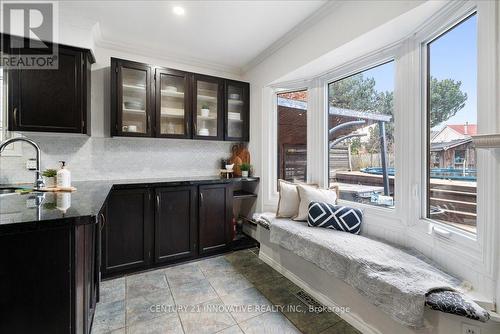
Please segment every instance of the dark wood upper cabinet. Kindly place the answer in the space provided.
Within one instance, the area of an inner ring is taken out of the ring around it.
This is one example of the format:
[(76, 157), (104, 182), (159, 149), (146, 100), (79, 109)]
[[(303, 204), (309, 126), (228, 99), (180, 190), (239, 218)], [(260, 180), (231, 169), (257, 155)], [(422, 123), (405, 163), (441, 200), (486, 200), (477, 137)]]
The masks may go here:
[(191, 93), (191, 77), (189, 73), (170, 69), (157, 68), (155, 72), (155, 96), (156, 118), (156, 136), (170, 138), (191, 138), (191, 116), (192, 104)]
[(143, 267), (150, 263), (151, 252), (153, 219), (152, 214), (153, 209), (150, 190), (146, 188), (135, 188), (131, 189), (114, 189), (109, 196), (107, 203), (107, 213), (106, 222), (103, 229), (104, 233), (103, 238), (103, 255), (101, 268), (105, 275), (115, 272), (122, 272), (132, 268)]
[[(95, 61), (90, 50), (77, 48), (58, 44), (58, 69), (12, 69), (7, 71), (8, 81), (8, 101), (9, 131), (27, 131), (73, 133), (90, 134), (90, 76), (91, 64)], [(13, 54), (23, 54), (23, 49), (17, 49), (13, 51), (3, 49), (2, 51)]]
[(195, 74), (193, 80), (193, 125), (194, 129), (193, 138), (197, 139), (214, 140), (223, 140), (223, 122), (224, 80), (219, 78)]
[(225, 80), (225, 92), (224, 125), (224, 140), (231, 141), (249, 141), (249, 83), (230, 80)]
[(231, 225), (233, 201), (232, 194), (232, 186), (227, 184), (216, 184), (212, 185), (203, 185), (199, 186), (199, 255), (214, 253), (225, 250), (230, 246), (231, 240)]
[(173, 187), (156, 188), (155, 233), (155, 260), (157, 263), (174, 261), (179, 259), (195, 257), (197, 248), (197, 190), (197, 186), (177, 186)]
[(111, 136), (153, 137), (212, 140), (249, 141), (249, 83), (171, 69), (119, 59), (111, 58)]
[(154, 89), (152, 77), (152, 67), (146, 64), (112, 58), (111, 61), (111, 107), (114, 112), (112, 112), (111, 132), (113, 136), (151, 137), (153, 134), (154, 115), (153, 93)]

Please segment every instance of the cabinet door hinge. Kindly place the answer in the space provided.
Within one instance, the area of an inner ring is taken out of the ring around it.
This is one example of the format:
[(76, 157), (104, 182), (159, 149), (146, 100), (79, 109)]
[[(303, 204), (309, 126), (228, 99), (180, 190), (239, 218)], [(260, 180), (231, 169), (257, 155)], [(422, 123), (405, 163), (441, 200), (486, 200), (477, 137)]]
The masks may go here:
[(115, 72), (118, 73), (118, 67), (115, 67)]

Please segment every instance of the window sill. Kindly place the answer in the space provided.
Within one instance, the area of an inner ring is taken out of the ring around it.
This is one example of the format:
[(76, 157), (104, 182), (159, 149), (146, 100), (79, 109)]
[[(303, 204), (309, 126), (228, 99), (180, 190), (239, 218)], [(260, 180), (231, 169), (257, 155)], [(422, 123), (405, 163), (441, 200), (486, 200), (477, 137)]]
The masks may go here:
[(434, 220), (421, 218), (418, 222), (419, 223), (411, 227), (411, 234), (418, 239), (432, 240), (439, 243), (441, 245), (470, 259), (482, 261), (481, 249), (477, 239), (477, 236), (473, 234)]
[(394, 208), (390, 208), (379, 206), (350, 201), (341, 199), (338, 199), (337, 204), (345, 206), (347, 206), (355, 208), (360, 209), (369, 214), (379, 215), (383, 215), (385, 216), (389, 215), (394, 216), (396, 215), (395, 210), (395, 206)]

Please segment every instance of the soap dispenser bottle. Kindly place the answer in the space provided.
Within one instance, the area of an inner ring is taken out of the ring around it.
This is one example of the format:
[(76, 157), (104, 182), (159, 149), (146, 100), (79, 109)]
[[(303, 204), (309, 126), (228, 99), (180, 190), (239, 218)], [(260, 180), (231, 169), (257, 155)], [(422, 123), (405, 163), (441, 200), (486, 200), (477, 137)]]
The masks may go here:
[(58, 170), (57, 175), (57, 187), (62, 188), (70, 188), (71, 186), (71, 172), (65, 167), (67, 162), (63, 161), (59, 161), (61, 164), (61, 169)]

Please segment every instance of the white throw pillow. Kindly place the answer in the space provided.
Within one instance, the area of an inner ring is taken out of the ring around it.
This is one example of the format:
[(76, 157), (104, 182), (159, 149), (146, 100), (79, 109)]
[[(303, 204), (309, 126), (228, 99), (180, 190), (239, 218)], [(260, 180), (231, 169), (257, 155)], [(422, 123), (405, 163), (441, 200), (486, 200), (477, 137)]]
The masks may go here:
[(324, 189), (317, 189), (301, 185), (298, 185), (297, 188), (300, 201), (299, 202), (299, 207), (297, 215), (291, 219), (298, 221), (306, 221), (308, 216), (308, 207), (310, 202), (323, 202), (335, 205), (337, 200), (337, 195), (335, 191)]
[[(279, 187), (279, 199), (276, 217), (285, 218), (291, 218), (296, 216), (298, 212), (300, 199), (297, 189), (297, 184), (278, 179)], [(303, 185), (306, 187), (315, 187), (315, 185)]]

